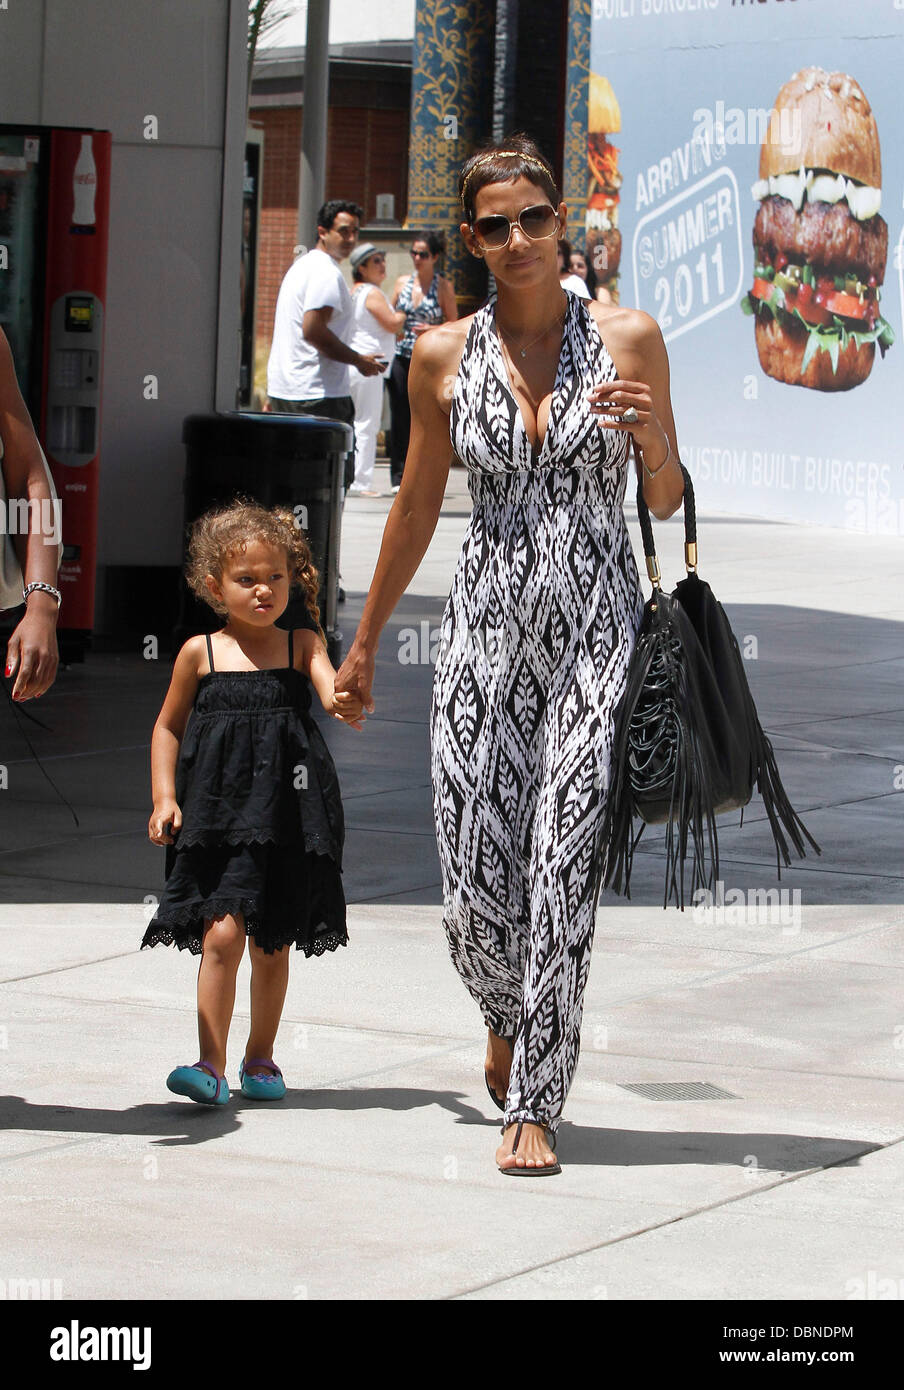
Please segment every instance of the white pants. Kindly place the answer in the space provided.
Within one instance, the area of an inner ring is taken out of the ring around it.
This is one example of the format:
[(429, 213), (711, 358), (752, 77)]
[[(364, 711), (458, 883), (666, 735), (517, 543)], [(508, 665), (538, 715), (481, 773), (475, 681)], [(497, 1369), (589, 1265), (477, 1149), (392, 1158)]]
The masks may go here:
[(354, 425), (356, 446), (356, 468), (353, 486), (368, 489), (372, 488), (378, 430), (381, 422), (383, 403), (383, 389), (384, 379), (382, 375), (365, 377), (354, 367), (349, 368), (349, 387), (355, 409)]

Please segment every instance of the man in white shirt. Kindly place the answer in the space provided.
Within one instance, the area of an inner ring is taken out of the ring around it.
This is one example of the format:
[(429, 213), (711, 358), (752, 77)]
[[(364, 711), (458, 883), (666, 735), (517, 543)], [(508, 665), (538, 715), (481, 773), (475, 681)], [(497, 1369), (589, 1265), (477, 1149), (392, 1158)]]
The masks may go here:
[[(285, 275), (277, 299), (273, 337), (268, 365), (268, 394), (271, 411), (322, 416), (354, 425), (354, 407), (349, 388), (348, 366), (353, 364), (364, 377), (382, 373), (386, 363), (376, 357), (352, 351), (346, 341), (353, 327), (353, 308), (351, 295), (339, 267), (355, 246), (362, 209), (352, 201), (332, 200), (323, 204), (318, 213), (318, 245), (295, 261)], [(346, 488), (354, 478), (354, 451), (346, 461)]]

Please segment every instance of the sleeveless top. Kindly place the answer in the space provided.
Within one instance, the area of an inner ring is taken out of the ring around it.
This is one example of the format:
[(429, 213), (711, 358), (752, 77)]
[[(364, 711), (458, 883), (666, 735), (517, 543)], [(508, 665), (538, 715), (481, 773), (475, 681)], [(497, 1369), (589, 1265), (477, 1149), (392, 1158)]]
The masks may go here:
[(176, 797), (184, 819), (175, 841), (177, 850), (189, 845), (267, 843), (292, 844), (333, 857), (341, 865), (344, 831), (343, 811), (335, 766), (311, 712), (311, 687), (307, 676), (294, 668), (293, 633), (288, 632), (289, 666), (265, 670), (215, 671), (209, 633), (206, 637), (210, 671), (200, 678), (193, 708), (181, 745), (176, 774)]
[(584, 395), (592, 386), (617, 378), (618, 372), (585, 300), (567, 291), (567, 302), (560, 353), (545, 434), (539, 446), (530, 440), (501, 349), (496, 322), (496, 298), (488, 302), (473, 316), (453, 392), (450, 411), (450, 440), (455, 453), (467, 467), (469, 491), (475, 505), (542, 501), (544, 505), (584, 504), (615, 530), (617, 541), (630, 559), (629, 572), (638, 575), (622, 509), (628, 475), (629, 445), (627, 433), (601, 427)]
[(410, 358), (416, 339), (413, 329), (414, 323), (440, 323), (444, 321), (444, 314), (439, 302), (439, 272), (435, 272), (430, 287), (416, 308), (412, 308), (412, 297), (416, 272), (413, 272), (403, 288), (395, 305), (397, 311), (405, 310), (406, 314), (405, 331), (397, 343), (396, 352), (401, 356)]
[(370, 291), (376, 289), (382, 294), (378, 287), (366, 282), (353, 291), (354, 329), (348, 345), (354, 351), (364, 354), (380, 353), (390, 364), (396, 349), (396, 335), (384, 328), (366, 306)]
[[(587, 564), (593, 551), (606, 556), (601, 569), (613, 591), (614, 603), (629, 627), (636, 629), (643, 611), (640, 577), (623, 509), (629, 470), (628, 433), (601, 426), (584, 394), (593, 386), (617, 378), (618, 372), (586, 301), (566, 291), (568, 303), (546, 430), (540, 445), (531, 442), (504, 360), (496, 326), (496, 299), (484, 305), (472, 319), (453, 392), (450, 413), (450, 442), (455, 453), (466, 466), (473, 511), (463, 547), (469, 587), (477, 587), (480, 572), (494, 554), (487, 540), (488, 533), (516, 531), (527, 507), (537, 575), (543, 573), (545, 583), (567, 583), (568, 576), (555, 573), (570, 527), (573, 532), (570, 554), (577, 567)], [(468, 620), (472, 631), (484, 630), (486, 616), (475, 611)]]

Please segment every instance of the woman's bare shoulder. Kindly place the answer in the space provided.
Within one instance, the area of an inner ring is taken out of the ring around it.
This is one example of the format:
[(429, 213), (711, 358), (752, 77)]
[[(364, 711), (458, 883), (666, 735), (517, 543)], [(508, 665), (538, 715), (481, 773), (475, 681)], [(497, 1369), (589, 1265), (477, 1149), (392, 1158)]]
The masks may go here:
[(419, 400), (429, 398), (447, 417), (450, 413), (455, 381), (464, 351), (470, 326), (475, 317), (474, 313), (464, 318), (435, 325), (420, 335), (414, 345), (411, 364), (412, 380), (411, 401), (415, 409)]
[(595, 300), (587, 300), (587, 306), (598, 326), (604, 339), (608, 346), (642, 350), (661, 337), (661, 331), (655, 319), (647, 312), (626, 306), (605, 304)]
[(431, 370), (443, 373), (450, 371), (457, 372), (471, 325), (477, 314), (472, 314), (462, 318), (434, 325), (420, 335), (416, 341), (412, 358), (417, 354), (419, 361)]

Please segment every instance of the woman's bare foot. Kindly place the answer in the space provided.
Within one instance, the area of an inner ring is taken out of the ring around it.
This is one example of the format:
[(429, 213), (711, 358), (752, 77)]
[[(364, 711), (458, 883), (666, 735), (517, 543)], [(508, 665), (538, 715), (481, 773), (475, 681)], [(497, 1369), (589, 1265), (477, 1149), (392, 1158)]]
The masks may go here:
[(488, 1028), (488, 1041), (485, 1065), (485, 1071), (488, 1083), (501, 1102), (505, 1103), (512, 1061), (513, 1049), (510, 1041), (500, 1037)]
[(516, 1153), (512, 1154), (512, 1149), (518, 1129), (518, 1123), (513, 1123), (507, 1127), (502, 1143), (496, 1151), (496, 1160), (498, 1168), (554, 1166), (557, 1160), (548, 1142), (544, 1128), (531, 1122), (524, 1122)]

